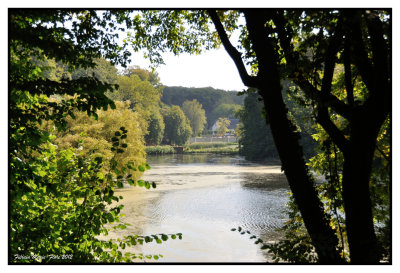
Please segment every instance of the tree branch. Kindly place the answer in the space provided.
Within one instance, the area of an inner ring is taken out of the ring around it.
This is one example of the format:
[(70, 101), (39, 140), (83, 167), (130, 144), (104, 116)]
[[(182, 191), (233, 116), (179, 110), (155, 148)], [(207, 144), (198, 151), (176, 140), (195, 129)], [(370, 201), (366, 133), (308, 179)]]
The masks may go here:
[(350, 60), (350, 52), (349, 39), (347, 36), (345, 39), (344, 58), (345, 79), (345, 83), (347, 96), (347, 100), (351, 108), (354, 104), (354, 89), (352, 81), (351, 63)]
[(234, 62), (237, 68), (243, 84), (249, 87), (257, 87), (256, 78), (251, 76), (248, 74), (242, 59), (241, 54), (231, 43), (219, 18), (215, 10), (207, 10), (214, 24), (221, 41), (225, 49)]
[(365, 16), (367, 22), (368, 32), (371, 38), (371, 44), (373, 63), (374, 65), (373, 70), (373, 74), (375, 82), (375, 88), (371, 91), (371, 95), (367, 100), (366, 104), (374, 104), (378, 103), (382, 106), (381, 109), (386, 109), (386, 110), (390, 108), (391, 94), (391, 90), (390, 81), (391, 77), (389, 74), (388, 55), (389, 56), (387, 47), (386, 43), (384, 39), (383, 28), (382, 23), (376, 11), (367, 11)]
[(371, 37), (371, 46), (373, 58), (374, 68), (375, 75), (379, 84), (379, 89), (388, 92), (388, 81), (389, 77), (388, 72), (388, 52), (385, 41), (383, 35), (383, 30), (382, 23), (375, 11), (367, 11), (366, 18), (367, 23), (368, 31)]
[(290, 31), (285, 29), (285, 20), (281, 12), (276, 12), (273, 17), (276, 27), (281, 47), (283, 49), (287, 63), (290, 68), (288, 77), (302, 89), (307, 97), (317, 103), (321, 107), (330, 107), (340, 115), (348, 119), (350, 118), (350, 108), (342, 101), (330, 93), (331, 83), (335, 61), (335, 57), (337, 45), (340, 41), (340, 35), (336, 36), (331, 43), (329, 50), (330, 50), (328, 61), (328, 65), (325, 64), (324, 80), (322, 90), (320, 91), (307, 80), (304, 76), (298, 65), (297, 65), (299, 61), (298, 54), (295, 53), (291, 44), (292, 35)]
[(316, 116), (317, 121), (324, 129), (329, 135), (334, 143), (337, 145), (340, 150), (344, 153), (348, 150), (349, 142), (344, 136), (344, 135), (332, 121), (329, 116), (328, 110), (325, 108), (323, 109), (319, 109), (318, 111), (317, 118)]
[(351, 42), (353, 54), (352, 55), (362, 78), (367, 87), (372, 93), (375, 88), (374, 77), (372, 67), (367, 54), (362, 36), (361, 29), (361, 17), (358, 11), (349, 10), (345, 10), (344, 13), (345, 14), (344, 18), (346, 37)]

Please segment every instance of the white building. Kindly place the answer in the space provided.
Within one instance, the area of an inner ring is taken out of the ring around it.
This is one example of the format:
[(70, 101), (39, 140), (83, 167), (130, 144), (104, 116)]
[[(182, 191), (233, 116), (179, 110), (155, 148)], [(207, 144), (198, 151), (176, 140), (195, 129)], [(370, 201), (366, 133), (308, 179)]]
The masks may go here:
[[(237, 125), (239, 123), (239, 119), (229, 119), (230, 123), (229, 127), (228, 125), (228, 131), (229, 129), (230, 133), (234, 133)], [(217, 131), (219, 127), (217, 123), (217, 120), (216, 120), (211, 128), (211, 129), (214, 135)]]

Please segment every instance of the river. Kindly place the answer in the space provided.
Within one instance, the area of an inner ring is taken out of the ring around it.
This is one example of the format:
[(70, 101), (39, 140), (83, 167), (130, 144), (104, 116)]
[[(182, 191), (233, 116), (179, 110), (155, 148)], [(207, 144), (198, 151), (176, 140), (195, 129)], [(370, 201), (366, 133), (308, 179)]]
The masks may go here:
[(232, 233), (231, 229), (239, 226), (266, 241), (275, 241), (282, 238), (282, 233), (275, 230), (283, 225), (287, 218), (283, 211), (288, 200), (288, 185), (279, 165), (261, 165), (249, 162), (238, 156), (228, 156), (211, 154), (183, 155), (148, 156), (148, 161), (152, 169), (145, 173), (143, 180), (156, 182), (158, 188), (147, 190), (143, 188), (128, 187), (117, 191), (124, 199), (120, 201), (124, 205), (122, 221), (130, 224), (127, 229), (114, 231), (109, 235), (117, 237), (132, 234), (148, 235), (162, 233), (183, 233), (183, 239), (169, 240), (160, 244), (152, 243), (146, 244), (134, 250), (147, 254), (163, 254), (162, 262), (193, 262), (197, 263), (206, 262), (239, 263), (265, 262), (269, 260), (267, 254), (249, 239), (250, 235), (241, 235), (236, 231)]

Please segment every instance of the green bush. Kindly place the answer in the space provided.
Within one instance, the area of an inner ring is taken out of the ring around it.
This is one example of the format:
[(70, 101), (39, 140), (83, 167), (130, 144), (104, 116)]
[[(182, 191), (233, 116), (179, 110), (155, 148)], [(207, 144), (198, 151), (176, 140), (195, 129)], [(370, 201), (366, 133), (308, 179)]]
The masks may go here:
[[(121, 188), (126, 183), (148, 189), (155, 188), (155, 184), (140, 180), (134, 180), (132, 174), (138, 169), (141, 173), (150, 168), (147, 164), (139, 165), (127, 162), (126, 166), (119, 168), (115, 156), (123, 152), (126, 148), (124, 141), (127, 132), (122, 126), (120, 131), (115, 132), (113, 157), (109, 162), (109, 172), (103, 173), (103, 158), (79, 154), (77, 149), (59, 149), (51, 141), (41, 144), (41, 153), (35, 157), (31, 157), (29, 162), (22, 162), (14, 159), (12, 163), (29, 164), (31, 172), (29, 176), (17, 176), (13, 182), (10, 194), (10, 250), (12, 263), (85, 263), (108, 262), (131, 262), (137, 259), (151, 258), (158, 259), (159, 256), (153, 256), (134, 253), (127, 253), (123, 255), (121, 250), (134, 245), (155, 241), (161, 243), (157, 235), (146, 236), (132, 235), (117, 239), (101, 240), (98, 235), (107, 235), (110, 229), (105, 224), (116, 224), (113, 228), (126, 229), (126, 224), (120, 223), (120, 212), (124, 206), (117, 203), (123, 197), (115, 195), (115, 188)], [(173, 239), (177, 237), (182, 238), (180, 234), (161, 234), (164, 242), (169, 236)]]

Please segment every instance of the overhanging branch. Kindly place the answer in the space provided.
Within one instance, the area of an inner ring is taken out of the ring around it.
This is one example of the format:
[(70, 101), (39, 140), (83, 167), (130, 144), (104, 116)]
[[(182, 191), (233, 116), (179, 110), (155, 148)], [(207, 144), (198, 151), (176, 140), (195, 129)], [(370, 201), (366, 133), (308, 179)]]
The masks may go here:
[(241, 54), (231, 43), (219, 18), (215, 10), (207, 10), (214, 24), (221, 41), (225, 49), (234, 62), (237, 68), (243, 84), (249, 87), (257, 87), (256, 82), (256, 78), (251, 76), (248, 74), (242, 59)]

